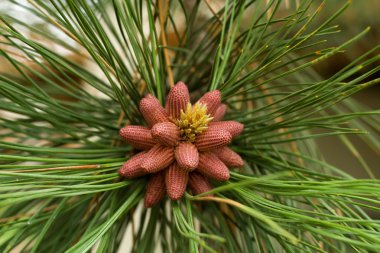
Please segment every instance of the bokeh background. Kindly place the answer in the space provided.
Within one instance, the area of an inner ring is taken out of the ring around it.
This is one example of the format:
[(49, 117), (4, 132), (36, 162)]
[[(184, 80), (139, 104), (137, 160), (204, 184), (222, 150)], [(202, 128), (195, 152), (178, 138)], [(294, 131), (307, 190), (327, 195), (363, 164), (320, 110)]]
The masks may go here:
[[(375, 47), (380, 45), (380, 1), (376, 0), (353, 0), (350, 7), (334, 22), (341, 28), (341, 32), (332, 36), (327, 43), (330, 47), (341, 44), (350, 39), (368, 27), (372, 28), (368, 34), (350, 47), (345, 51), (332, 57), (327, 61), (316, 66), (317, 71), (324, 77), (329, 77), (360, 56)], [(321, 138), (317, 140), (321, 146), (326, 160), (338, 167), (345, 170), (355, 177), (360, 178), (369, 178), (367, 171), (363, 170), (360, 161), (355, 156), (355, 152), (351, 152), (349, 149), (335, 138)], [(371, 149), (358, 138), (354, 136), (347, 136), (353, 143), (357, 151), (359, 151), (365, 161), (372, 170), (373, 174), (380, 179), (380, 152)], [(376, 85), (353, 96), (358, 100), (369, 108), (373, 110), (380, 109), (380, 85)], [(326, 1), (326, 5), (321, 13), (320, 18), (325, 19), (332, 15), (333, 12), (346, 1), (334, 0), (330, 1)], [(380, 72), (369, 77), (367, 81), (380, 77)], [(315, 5), (321, 1), (316, 1)]]

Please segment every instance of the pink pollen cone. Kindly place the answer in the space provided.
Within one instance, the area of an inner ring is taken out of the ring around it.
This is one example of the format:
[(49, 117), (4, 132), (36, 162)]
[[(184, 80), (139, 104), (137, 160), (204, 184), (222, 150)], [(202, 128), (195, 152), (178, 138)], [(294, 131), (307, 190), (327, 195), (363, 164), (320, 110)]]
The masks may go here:
[(229, 179), (230, 175), (229, 176), (229, 171), (225, 164), (214, 154), (210, 152), (206, 152), (200, 154), (198, 167), (196, 171), (201, 173), (205, 176), (219, 181), (225, 181)]
[(180, 115), (181, 110), (185, 111), (187, 105), (190, 101), (190, 98), (188, 89), (186, 85), (182, 82), (178, 82), (170, 91), (167, 97), (165, 108), (168, 113), (168, 115), (172, 117), (173, 119), (177, 119), (181, 116)]
[(149, 94), (148, 93), (140, 102), (140, 106), (139, 104), (140, 111), (144, 118), (150, 128), (156, 123), (168, 121), (168, 117), (166, 112), (158, 100), (158, 99), (153, 96)]
[(244, 164), (244, 162), (240, 156), (231, 149), (227, 147), (223, 147), (223, 148), (214, 151), (214, 152), (221, 161), (228, 167), (242, 167)]
[(203, 104), (206, 104), (207, 108), (207, 113), (211, 115), (213, 117), (218, 107), (220, 106), (221, 102), (221, 92), (218, 90), (214, 90), (204, 94), (198, 101), (199, 102)]
[(144, 205), (147, 209), (153, 206), (159, 202), (165, 195), (165, 173), (162, 171), (151, 175), (148, 182), (146, 191), (144, 199)]
[(197, 137), (194, 144), (198, 149), (200, 151), (209, 151), (215, 149), (220, 148), (229, 144), (232, 139), (232, 137), (230, 133), (226, 130), (219, 128), (214, 128), (208, 127), (208, 129)]
[(171, 164), (174, 160), (174, 149), (171, 147), (166, 147), (159, 144), (157, 144), (147, 152), (141, 166), (145, 172), (150, 173), (154, 173), (164, 169), (165, 168)]
[(187, 142), (182, 142), (176, 147), (175, 152), (175, 158), (180, 168), (187, 171), (191, 171), (195, 169), (198, 165), (199, 160), (199, 156), (197, 148), (191, 143)]
[(166, 190), (168, 195), (172, 200), (176, 200), (180, 199), (183, 195), (186, 189), (188, 180), (188, 172), (180, 168), (177, 163), (172, 163), (166, 171), (165, 180), (166, 186)]
[(145, 156), (146, 152), (144, 151), (143, 151), (131, 157), (129, 160), (124, 163), (121, 169), (119, 169), (119, 174), (124, 177), (131, 178), (139, 177), (144, 175), (147, 173), (141, 168), (141, 164)]
[(241, 134), (244, 129), (244, 125), (238, 122), (234, 121), (220, 121), (218, 122), (213, 122), (209, 123), (208, 127), (211, 128), (223, 129), (228, 131), (231, 134), (232, 138), (233, 138)]
[(213, 117), (213, 122), (220, 121), (222, 120), (225, 114), (227, 109), (227, 105), (225, 104), (221, 104), (216, 110)]
[[(227, 146), (233, 138), (242, 133), (244, 125), (234, 121), (222, 121), (227, 109), (227, 105), (221, 103), (221, 93), (218, 89), (206, 93), (197, 101), (204, 106), (194, 105), (187, 111), (190, 100), (190, 95), (187, 87), (183, 82), (179, 82), (169, 91), (164, 109), (156, 97), (148, 94), (140, 101), (139, 109), (146, 122), (147, 127), (139, 126), (126, 126), (120, 130), (120, 136), (135, 148), (143, 151), (129, 158), (118, 171), (120, 175), (127, 178), (136, 178), (150, 173), (145, 195), (144, 205), (148, 208), (156, 204), (167, 194), (171, 200), (179, 200), (184, 194), (188, 185), (192, 193), (196, 195), (212, 190), (211, 180), (224, 181), (230, 179), (229, 167), (240, 167), (244, 165), (242, 158)], [(184, 111), (185, 115), (181, 116), (181, 111)]]
[[(202, 175), (196, 172), (190, 172), (189, 175), (188, 184), (194, 196), (211, 190), (212, 188), (212, 187), (208, 180)], [(212, 194), (208, 195), (206, 196), (212, 196)]]
[(152, 135), (154, 140), (163, 145), (168, 146), (174, 146), (178, 143), (180, 132), (178, 128), (174, 123), (168, 122), (162, 122), (156, 124), (152, 127), (151, 132)]
[(127, 142), (134, 147), (134, 148), (143, 150), (145, 149), (149, 149), (155, 145), (156, 144), (153, 139), (151, 135), (150, 130), (142, 126), (132, 125), (128, 125), (130, 126), (123, 127), (119, 132), (120, 136)]

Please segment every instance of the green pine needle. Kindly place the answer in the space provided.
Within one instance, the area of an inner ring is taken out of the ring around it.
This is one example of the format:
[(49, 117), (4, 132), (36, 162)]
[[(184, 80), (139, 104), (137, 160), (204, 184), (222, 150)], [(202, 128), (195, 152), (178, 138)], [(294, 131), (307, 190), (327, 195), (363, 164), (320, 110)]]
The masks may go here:
[[(380, 221), (368, 215), (380, 213), (380, 182), (356, 142), (357, 138), (376, 154), (380, 154), (380, 111), (371, 109), (354, 99), (353, 95), (380, 82), (374, 75), (380, 70), (380, 45), (372, 48), (329, 77), (324, 78), (314, 69), (332, 57), (352, 50), (352, 46), (368, 37), (369, 27), (345, 42), (333, 45), (326, 43), (340, 36), (336, 20), (350, 6), (349, 0), (324, 17), (325, 6), (323, 1), (283, 1), (279, 0), (227, 1), (218, 9), (209, 1), (205, 1), (37, 0), (22, 1), (4, 0), (6, 8), (0, 7), (0, 63), (11, 70), (6, 71), (0, 66), (0, 252), (117, 252), (122, 245), (126, 231), (131, 231), (128, 246), (133, 252), (154, 252), (160, 249), (164, 252), (380, 252)], [(175, 82), (184, 81), (189, 87), (192, 97), (197, 98), (207, 90), (219, 89), (229, 110), (225, 118), (243, 123), (246, 129), (230, 146), (244, 158), (244, 168), (231, 170), (231, 179), (225, 183), (213, 182), (214, 190), (197, 196), (187, 193), (178, 203), (166, 200), (149, 210), (142, 208), (146, 178), (132, 180), (120, 178), (117, 172), (123, 163), (133, 155), (132, 147), (122, 142), (117, 131), (125, 124), (144, 124), (137, 105), (146, 92), (156, 95), (163, 104), (170, 87), (172, 74)], [(339, 168), (326, 162), (316, 138), (336, 138), (347, 150), (347, 156), (353, 156), (371, 179), (355, 179)]]

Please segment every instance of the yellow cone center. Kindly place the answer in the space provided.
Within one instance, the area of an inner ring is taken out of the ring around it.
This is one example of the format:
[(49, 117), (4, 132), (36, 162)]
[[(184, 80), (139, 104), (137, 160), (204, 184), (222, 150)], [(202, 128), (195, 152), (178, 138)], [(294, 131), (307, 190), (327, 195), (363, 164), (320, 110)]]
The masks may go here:
[(213, 119), (207, 112), (207, 106), (202, 104), (198, 102), (192, 106), (190, 103), (188, 103), (185, 111), (181, 110), (180, 118), (176, 120), (176, 124), (180, 130), (180, 136), (181, 140), (186, 141), (194, 142), (197, 135), (201, 134), (202, 132), (206, 130), (209, 122)]

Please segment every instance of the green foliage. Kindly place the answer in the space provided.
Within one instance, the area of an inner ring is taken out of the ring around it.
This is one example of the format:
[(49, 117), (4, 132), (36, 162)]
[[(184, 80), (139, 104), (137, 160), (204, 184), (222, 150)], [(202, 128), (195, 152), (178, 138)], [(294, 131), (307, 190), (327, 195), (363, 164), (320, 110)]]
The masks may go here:
[[(0, 252), (37, 252), (116, 252), (128, 227), (134, 231), (132, 246), (134, 252), (152, 252), (160, 248), (165, 252), (301, 252), (380, 252), (380, 223), (367, 215), (368, 210), (380, 212), (380, 184), (347, 134), (357, 134), (375, 153), (380, 151), (380, 111), (371, 111), (350, 96), (380, 81), (369, 78), (379, 70), (379, 45), (328, 78), (323, 79), (313, 70), (314, 66), (343, 51), (365, 36), (369, 28), (342, 44), (324, 48), (324, 42), (339, 32), (333, 21), (348, 7), (349, 1), (325, 20), (318, 19), (324, 4), (314, 9), (311, 1), (293, 1), (287, 10), (281, 0), (226, 1), (220, 10), (213, 9), (209, 1), (170, 1), (168, 11), (164, 12), (166, 1), (32, 0), (28, 3), (7, 0), (8, 5), (31, 16), (37, 22), (26, 22), (21, 15), (11, 15), (9, 11), (0, 12), (0, 58), (13, 66), (14, 71), (0, 73)], [(144, 194), (145, 179), (121, 180), (116, 172), (132, 152), (131, 147), (121, 142), (117, 131), (124, 123), (142, 123), (138, 108), (139, 99), (147, 92), (154, 94), (163, 102), (169, 88), (171, 71), (175, 81), (183, 81), (189, 85), (193, 98), (208, 90), (220, 89), (229, 108), (226, 118), (245, 123), (245, 132), (233, 142), (232, 148), (243, 156), (246, 164), (242, 170), (233, 170), (231, 180), (224, 184), (215, 182), (214, 197), (192, 196), (188, 193), (179, 203), (167, 201), (149, 210), (141, 210), (140, 204)], [(314, 138), (334, 135), (355, 155), (372, 179), (360, 180), (325, 162)], [(161, 38), (170, 34), (179, 42), (169, 45)], [(57, 49), (57, 45), (81, 61), (75, 61)], [(141, 215), (140, 222), (136, 223), (136, 215)], [(84, 63), (96, 65), (87, 69)], [(94, 94), (89, 87), (99, 92)]]

